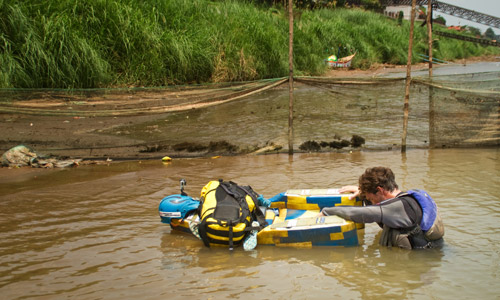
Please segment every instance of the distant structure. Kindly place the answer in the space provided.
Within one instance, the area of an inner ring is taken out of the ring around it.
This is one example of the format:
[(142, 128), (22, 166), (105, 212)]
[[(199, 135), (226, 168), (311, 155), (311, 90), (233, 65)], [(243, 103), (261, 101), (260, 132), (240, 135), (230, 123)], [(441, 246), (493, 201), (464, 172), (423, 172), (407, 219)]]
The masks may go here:
[[(411, 6), (405, 5), (394, 5), (390, 6), (386, 6), (384, 10), (384, 15), (385, 15), (392, 18), (398, 18), (399, 13), (403, 11), (403, 19), (410, 20), (411, 16)], [(419, 12), (416, 12), (416, 16), (418, 16)]]
[[(446, 14), (461, 18), (492, 27), (499, 28), (500, 30), (500, 18), (460, 7), (446, 3), (435, 0), (432, 0), (433, 6), (433, 10), (442, 12)], [(404, 12), (412, 9), (407, 7), (411, 5), (412, 0), (381, 0), (381, 4), (385, 6), (387, 11), (386, 15), (391, 16), (390, 14), (397, 8), (396, 18), (399, 11), (403, 11), (405, 19), (409, 19), (410, 13)], [(429, 0), (417, 0), (417, 6), (426, 6)], [(497, 4), (491, 4), (494, 5), (499, 5)]]

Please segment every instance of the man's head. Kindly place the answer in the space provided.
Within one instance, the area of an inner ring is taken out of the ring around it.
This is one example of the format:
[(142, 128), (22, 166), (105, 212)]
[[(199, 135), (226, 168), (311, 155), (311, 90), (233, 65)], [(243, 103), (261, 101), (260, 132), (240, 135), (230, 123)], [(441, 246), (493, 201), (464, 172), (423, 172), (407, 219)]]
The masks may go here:
[(389, 199), (393, 196), (391, 192), (398, 191), (398, 186), (395, 181), (395, 176), (391, 169), (384, 167), (374, 167), (366, 169), (364, 173), (359, 178), (359, 187), (361, 196), (365, 198), (373, 204), (376, 204), (384, 200)]

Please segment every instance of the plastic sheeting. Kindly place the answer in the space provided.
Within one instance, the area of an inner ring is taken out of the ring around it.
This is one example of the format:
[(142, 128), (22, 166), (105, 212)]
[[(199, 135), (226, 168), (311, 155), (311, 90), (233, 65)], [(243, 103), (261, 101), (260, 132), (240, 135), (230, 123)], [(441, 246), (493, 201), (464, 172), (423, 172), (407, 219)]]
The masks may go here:
[(0, 159), (2, 166), (17, 167), (30, 166), (36, 168), (60, 168), (76, 166), (82, 160), (80, 159), (61, 160), (54, 157), (44, 157), (38, 154), (33, 150), (23, 145), (19, 145), (10, 149), (3, 154)]

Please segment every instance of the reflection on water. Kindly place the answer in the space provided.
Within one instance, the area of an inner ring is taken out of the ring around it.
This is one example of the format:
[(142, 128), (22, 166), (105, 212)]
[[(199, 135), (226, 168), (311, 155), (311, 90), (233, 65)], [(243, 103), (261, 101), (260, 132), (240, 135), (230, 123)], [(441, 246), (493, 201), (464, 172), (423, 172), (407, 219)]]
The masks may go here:
[[(182, 159), (166, 164), (156, 161), (114, 163), (108, 166), (87, 166), (64, 170), (29, 171), (0, 169), (0, 292), (5, 299), (121, 299), (125, 298), (156, 299), (163, 297), (178, 299), (185, 297), (208, 299), (221, 298), (305, 299), (310, 297), (358, 299), (496, 298), (500, 292), (496, 279), (500, 275), (498, 250), (500, 211), (498, 193), (500, 165), (500, 151), (496, 149), (441, 149), (437, 150), (412, 150), (403, 156), (398, 152), (362, 152), (283, 155), (224, 157), (217, 159)], [(427, 251), (409, 251), (378, 247), (379, 227), (371, 223), (359, 233), (361, 246), (350, 248), (317, 247), (312, 249), (292, 249), (263, 246), (248, 252), (238, 249), (231, 253), (224, 249), (207, 249), (197, 239), (189, 235), (171, 231), (167, 225), (160, 223), (157, 208), (161, 197), (178, 192), (180, 178), (187, 178), (186, 192), (196, 197), (202, 186), (210, 180), (222, 178), (250, 185), (267, 198), (290, 188), (325, 188), (354, 183), (365, 168), (374, 165), (391, 166), (402, 189), (419, 187), (427, 190), (437, 200), (446, 228), (444, 248)]]

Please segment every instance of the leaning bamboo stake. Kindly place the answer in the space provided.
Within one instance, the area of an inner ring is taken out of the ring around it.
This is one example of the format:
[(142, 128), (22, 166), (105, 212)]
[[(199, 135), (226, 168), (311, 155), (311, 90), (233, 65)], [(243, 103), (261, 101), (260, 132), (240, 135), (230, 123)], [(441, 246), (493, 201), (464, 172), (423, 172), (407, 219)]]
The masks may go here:
[[(428, 89), (429, 107), (429, 147), (435, 147), (435, 113), (434, 92), (433, 85), (429, 85)], [(427, 24), (428, 38), (428, 45), (429, 67), (429, 79), (432, 80), (433, 72), (433, 65), (432, 42), (432, 0), (428, 0), (427, 18), (426, 20)]]
[(289, 146), (288, 144), (289, 151), (289, 155), (293, 155), (293, 22), (293, 0), (289, 0), (288, 4), (289, 20), (289, 120), (288, 118), (289, 124), (288, 132), (289, 138)]
[(428, 37), (428, 46), (429, 66), (429, 78), (431, 78), (433, 74), (433, 66), (432, 41), (432, 0), (428, 0), (427, 19), (426, 18)]
[(411, 18), (410, 25), (410, 32), (408, 54), (407, 68), (406, 81), (405, 93), (404, 104), (404, 119), (403, 126), (402, 143), (401, 152), (404, 153), (406, 152), (406, 144), (408, 123), (409, 107), (409, 102), (411, 78), (411, 64), (412, 56), (413, 38), (414, 28), (415, 14), (416, 0), (412, 0)]

